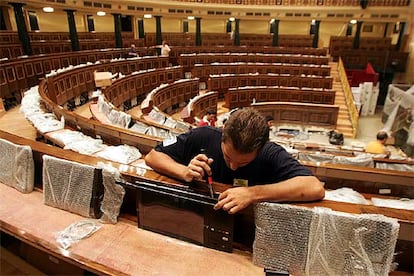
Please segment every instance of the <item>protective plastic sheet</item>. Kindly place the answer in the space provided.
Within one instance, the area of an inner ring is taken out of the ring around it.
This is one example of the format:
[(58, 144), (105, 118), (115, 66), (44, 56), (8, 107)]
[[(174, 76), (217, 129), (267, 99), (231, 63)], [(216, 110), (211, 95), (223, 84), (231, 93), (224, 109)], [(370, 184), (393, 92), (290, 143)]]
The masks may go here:
[(414, 210), (414, 199), (404, 198), (399, 199), (395, 199), (375, 198), (374, 196), (371, 200), (373, 204), (373, 205), (378, 206), (391, 208), (402, 209), (410, 210)]
[(102, 227), (100, 224), (95, 221), (91, 220), (84, 220), (73, 223), (66, 228), (62, 231), (58, 232), (56, 236), (56, 240), (63, 249), (67, 249), (74, 243), (78, 242), (83, 239), (90, 237), (94, 233)]
[(326, 208), (307, 208), (290, 205), (264, 202), (256, 205), (255, 211), (256, 234), (253, 249), (253, 260), (255, 264), (277, 271), (284, 271), (296, 275), (388, 275), (390, 270), (399, 229), (398, 221), (381, 215), (372, 215), (368, 214), (356, 215), (333, 211)]
[(115, 224), (119, 215), (121, 207), (125, 193), (125, 189), (120, 185), (115, 183), (117, 181), (121, 181), (119, 171), (111, 166), (103, 163), (98, 163), (98, 167), (103, 169), (102, 173), (103, 175), (104, 195), (101, 206), (101, 211), (104, 213), (100, 219), (101, 222), (106, 223), (110, 223)]
[(328, 200), (351, 203), (368, 205), (369, 203), (361, 194), (350, 188), (344, 187), (335, 190), (327, 191), (325, 193), (325, 197), (324, 199)]
[(119, 145), (117, 146), (109, 146), (105, 147), (102, 151), (96, 153), (96, 156), (98, 156), (105, 159), (124, 164), (128, 164), (137, 160), (141, 158), (143, 156), (142, 155), (138, 149), (132, 146), (126, 145)]
[(382, 169), (387, 169), (401, 171), (407, 171), (414, 172), (414, 165), (404, 164), (385, 163), (384, 163), (378, 162), (375, 164), (375, 168)]
[(34, 183), (34, 178), (35, 170), (33, 157), (32, 152), (30, 146), (25, 146), (17, 145), (8, 141), (9, 140), (0, 139), (0, 182), (12, 187), (23, 193), (29, 193), (33, 191)]
[(306, 161), (318, 162), (323, 164), (326, 163), (332, 163), (334, 156), (335, 155), (330, 154), (312, 153), (303, 152), (299, 152), (299, 160)]
[(81, 164), (74, 162), (56, 158), (48, 155), (43, 155), (43, 198), (46, 205), (65, 210), (87, 217), (96, 217), (91, 210), (91, 203), (95, 181), (99, 182), (99, 179), (95, 179), (96, 175), (95, 168), (91, 166)]
[(335, 164), (345, 164), (357, 166), (369, 167), (373, 168), (374, 166), (374, 162), (372, 158), (372, 155), (368, 154), (362, 154), (355, 157), (339, 156), (335, 156), (332, 163)]

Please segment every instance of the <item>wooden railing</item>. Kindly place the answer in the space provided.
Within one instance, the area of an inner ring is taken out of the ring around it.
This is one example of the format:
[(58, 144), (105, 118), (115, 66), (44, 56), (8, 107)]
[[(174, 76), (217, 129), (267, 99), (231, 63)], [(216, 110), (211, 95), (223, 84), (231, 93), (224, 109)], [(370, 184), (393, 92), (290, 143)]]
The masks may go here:
[(353, 96), (348, 80), (342, 59), (340, 59), (338, 65), (338, 72), (341, 83), (344, 93), (347, 107), (350, 117), (352, 128), (352, 136), (354, 139), (357, 135), (358, 129), (359, 114), (355, 105)]

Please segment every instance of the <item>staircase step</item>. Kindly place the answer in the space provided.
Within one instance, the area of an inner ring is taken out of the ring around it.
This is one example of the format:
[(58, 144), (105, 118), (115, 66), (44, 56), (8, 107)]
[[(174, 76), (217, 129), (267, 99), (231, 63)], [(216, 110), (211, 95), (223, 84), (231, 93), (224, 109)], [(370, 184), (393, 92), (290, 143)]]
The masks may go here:
[(353, 130), (347, 105), (345, 96), (342, 85), (340, 81), (338, 69), (338, 62), (329, 62), (329, 66), (331, 67), (331, 77), (333, 78), (332, 89), (335, 90), (335, 99), (334, 103), (339, 106), (338, 116), (337, 123), (337, 130), (344, 134), (344, 136), (349, 138), (354, 136)]

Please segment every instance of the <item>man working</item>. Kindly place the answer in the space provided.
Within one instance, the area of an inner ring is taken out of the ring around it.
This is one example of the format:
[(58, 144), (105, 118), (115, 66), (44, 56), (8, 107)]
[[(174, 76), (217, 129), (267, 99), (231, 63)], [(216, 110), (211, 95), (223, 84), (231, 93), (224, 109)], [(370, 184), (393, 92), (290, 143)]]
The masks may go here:
[(383, 131), (379, 131), (376, 136), (376, 140), (370, 142), (366, 145), (365, 150), (367, 153), (378, 154), (388, 154), (388, 153), (385, 147), (385, 144), (388, 138), (388, 136), (387, 132)]
[[(324, 188), (318, 179), (312, 175), (310, 171), (293, 158), (279, 145), (269, 142), (269, 129), (265, 119), (255, 109), (247, 108), (235, 111), (229, 118), (224, 126), (223, 130), (210, 127), (195, 128), (184, 134), (180, 135), (174, 143), (166, 145), (159, 145), (148, 154), (145, 158), (146, 163), (157, 171), (187, 182), (203, 179), (205, 175), (212, 176), (215, 181), (236, 186), (221, 193), (215, 206), (216, 210), (221, 208), (231, 214), (238, 212), (253, 203), (263, 201), (272, 201), (276, 202), (289, 201), (309, 201), (322, 199), (324, 195)], [(200, 154), (200, 149), (204, 149), (205, 154)]]
[(202, 120), (199, 121), (198, 126), (215, 126), (216, 122), (216, 112), (214, 109), (210, 109), (210, 108), (205, 112), (207, 113), (203, 116)]

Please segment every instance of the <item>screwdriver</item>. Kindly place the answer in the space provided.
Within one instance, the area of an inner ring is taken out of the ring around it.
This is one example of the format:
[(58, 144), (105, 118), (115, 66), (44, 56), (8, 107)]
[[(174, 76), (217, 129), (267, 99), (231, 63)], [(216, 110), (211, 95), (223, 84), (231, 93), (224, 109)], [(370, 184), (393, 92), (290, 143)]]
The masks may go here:
[[(209, 190), (211, 198), (214, 198), (213, 183), (213, 179), (211, 175), (209, 176), (207, 176), (207, 183), (209, 187)], [(200, 152), (200, 153), (204, 154), (208, 157), (206, 153), (205, 149), (201, 149)]]

